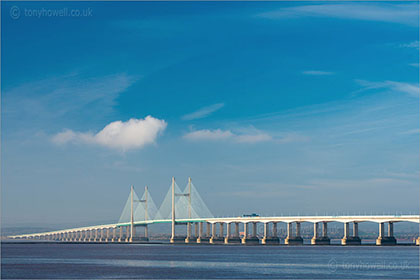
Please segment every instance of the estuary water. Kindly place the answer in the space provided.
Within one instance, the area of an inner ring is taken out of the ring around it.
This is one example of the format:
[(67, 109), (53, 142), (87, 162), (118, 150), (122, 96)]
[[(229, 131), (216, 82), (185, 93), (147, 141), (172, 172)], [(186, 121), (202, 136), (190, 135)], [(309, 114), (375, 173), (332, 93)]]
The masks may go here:
[(25, 243), (2, 243), (1, 252), (1, 279), (44, 279), (75, 278), (79, 279), (118, 278), (132, 279), (151, 278), (214, 279), (218, 278), (257, 279), (265, 278), (276, 279), (280, 278), (299, 279), (419, 279), (419, 247), (411, 246), (380, 247), (374, 246), (298, 246), (294, 247), (280, 246), (201, 245), (139, 244), (107, 244)]

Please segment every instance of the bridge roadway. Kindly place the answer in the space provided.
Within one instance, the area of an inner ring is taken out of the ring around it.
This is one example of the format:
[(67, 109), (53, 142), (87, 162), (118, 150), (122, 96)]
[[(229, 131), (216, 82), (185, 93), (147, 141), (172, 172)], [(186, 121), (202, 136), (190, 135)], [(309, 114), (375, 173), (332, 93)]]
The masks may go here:
[[(311, 245), (330, 245), (328, 234), (328, 223), (333, 222), (344, 223), (344, 235), (341, 241), (341, 245), (361, 245), (361, 240), (358, 233), (358, 225), (362, 222), (373, 222), (379, 224), (379, 234), (376, 241), (376, 245), (397, 245), (393, 231), (394, 223), (403, 222), (420, 223), (420, 215), (395, 215), (361, 216), (288, 216), (266, 217), (239, 217), (205, 218), (176, 219), (174, 224), (172, 219), (137, 221), (130, 223), (118, 223), (75, 228), (46, 232), (8, 236), (13, 239), (38, 239), (79, 242), (123, 242), (148, 241), (148, 225), (162, 223), (172, 223), (172, 232), (171, 243), (200, 243), (223, 244), (279, 244), (280, 240), (277, 231), (277, 223), (287, 223), (287, 236), (283, 243), (290, 245), (299, 245), (304, 243), (300, 233), (301, 223), (306, 222), (313, 223), (314, 227)], [(187, 225), (187, 236), (175, 236), (175, 225)], [(261, 241), (257, 234), (257, 223), (263, 224), (264, 231)], [(144, 227), (144, 237), (137, 237), (135, 231), (136, 227)], [(243, 234), (240, 235), (239, 228), (240, 223), (243, 228)], [(195, 235), (191, 229), (192, 225), (195, 225)], [(416, 245), (420, 245), (420, 236), (416, 241)], [(385, 224), (388, 224), (387, 233), (385, 233)], [(233, 232), (230, 225), (236, 225)], [(204, 224), (206, 224), (206, 233), (204, 233)], [(350, 234), (350, 227), (352, 223), (352, 234)], [(215, 230), (219, 224), (219, 233)], [(226, 234), (223, 233), (226, 227)]]

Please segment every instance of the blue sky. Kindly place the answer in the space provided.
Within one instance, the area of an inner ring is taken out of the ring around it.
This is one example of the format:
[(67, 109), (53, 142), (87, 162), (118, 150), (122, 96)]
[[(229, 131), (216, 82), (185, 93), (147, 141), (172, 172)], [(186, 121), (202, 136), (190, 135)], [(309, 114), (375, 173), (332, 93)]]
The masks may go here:
[[(2, 223), (9, 225), (29, 224), (68, 225), (118, 220), (132, 183), (139, 191), (147, 184), (157, 205), (163, 200), (173, 175), (182, 187), (190, 176), (214, 215), (237, 215), (250, 212), (263, 214), (386, 213), (418, 211), (419, 185), (419, 34), (417, 2), (159, 2), (100, 2), (24, 3), (2, 2)], [(60, 10), (91, 10), (88, 16), (36, 16), (36, 12)], [(17, 18), (10, 10), (20, 10)]]

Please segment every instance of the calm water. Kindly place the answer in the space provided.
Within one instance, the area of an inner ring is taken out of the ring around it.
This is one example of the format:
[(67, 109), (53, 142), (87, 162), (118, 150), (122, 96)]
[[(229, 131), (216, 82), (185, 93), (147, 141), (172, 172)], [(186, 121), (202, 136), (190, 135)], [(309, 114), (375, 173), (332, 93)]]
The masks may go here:
[(276, 246), (246, 246), (174, 245), (164, 244), (154, 245), (132, 244), (12, 244), (2, 243), (2, 278), (31, 278), (46, 279), (69, 278), (89, 279), (98, 278), (182, 278), (186, 279), (209, 278), (322, 278), (343, 278), (350, 279), (370, 278), (419, 279), (419, 248), (414, 246), (379, 247), (373, 246), (344, 247), (338, 246), (304, 246), (298, 247)]

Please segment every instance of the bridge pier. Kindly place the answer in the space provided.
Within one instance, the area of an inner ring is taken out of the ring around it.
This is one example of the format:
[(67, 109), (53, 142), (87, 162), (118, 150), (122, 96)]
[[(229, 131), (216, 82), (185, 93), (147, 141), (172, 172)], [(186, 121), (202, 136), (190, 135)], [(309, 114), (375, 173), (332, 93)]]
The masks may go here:
[(330, 239), (329, 239), (327, 234), (328, 230), (327, 226), (327, 222), (322, 222), (322, 236), (319, 236), (319, 231), (318, 233), (319, 227), (319, 223), (317, 222), (315, 223), (314, 224), (314, 235), (312, 239), (311, 240), (311, 244), (314, 245), (330, 245)]
[(110, 228), (106, 228), (105, 231), (105, 242), (109, 242), (110, 240)]
[(295, 222), (296, 224), (296, 234), (294, 237), (292, 234), (292, 222), (288, 222), (290, 223), (287, 223), (287, 236), (285, 240), (285, 244), (288, 245), (302, 245), (303, 243), (303, 239), (300, 234), (300, 222)]
[(227, 234), (225, 238), (225, 244), (241, 244), (241, 240), (239, 234), (239, 223), (237, 222), (234, 223), (235, 227), (235, 230), (233, 234), (231, 232), (231, 228), (232, 224), (231, 223), (227, 223)]
[(199, 235), (197, 239), (197, 243), (209, 243), (210, 239), (210, 223), (206, 222), (206, 233), (204, 236), (203, 231), (204, 224), (205, 223), (201, 222), (199, 224)]
[(419, 246), (420, 244), (420, 238), (419, 236), (416, 240), (416, 245)]
[(220, 244), (224, 243), (223, 230), (223, 223), (221, 222), (220, 221), (219, 226), (220, 234), (218, 235), (217, 236), (216, 231), (217, 223), (212, 223), (212, 235), (210, 239), (210, 244)]
[(94, 235), (94, 240), (92, 241), (96, 242), (99, 242), (100, 241), (99, 238), (99, 230), (100, 229), (96, 228), (94, 230), (95, 234)]
[(117, 228), (115, 227), (113, 228), (112, 229), (112, 237), (111, 242), (116, 242), (117, 240), (116, 235), (117, 237)]
[[(187, 225), (187, 237), (185, 239), (185, 243), (188, 243), (197, 242), (197, 231), (196, 229), (196, 233), (195, 237), (192, 233), (192, 225), (193, 227), (192, 223), (188, 222)], [(194, 225), (197, 230), (197, 226), (195, 223)]]
[(341, 244), (344, 245), (361, 245), (361, 240), (359, 236), (358, 235), (358, 222), (353, 222), (353, 234), (354, 235), (350, 236), (349, 231), (349, 222), (345, 222), (347, 223), (344, 223), (344, 236), (341, 241)]
[(100, 230), (99, 228), (99, 238), (98, 242), (104, 242), (105, 240), (105, 229), (101, 228)]
[(125, 226), (125, 242), (130, 242), (130, 237), (131, 239), (130, 232), (130, 226)]
[(121, 225), (119, 228), (119, 235), (118, 242), (123, 242), (124, 238), (123, 240), (123, 228)]
[(144, 237), (140, 238), (141, 241), (145, 241), (148, 242), (149, 240), (148, 234), (149, 235), (148, 231), (148, 227), (147, 223), (144, 227)]
[(251, 225), (252, 223), (252, 234), (250, 235), (248, 235), (248, 223), (243, 223), (244, 227), (244, 236), (242, 239), (242, 244), (251, 245), (255, 245), (259, 244), (259, 240), (257, 236), (257, 223), (255, 222), (250, 222)]
[(82, 242), (87, 242), (88, 240), (88, 230), (82, 230), (82, 233), (83, 235), (81, 239)]
[(385, 236), (384, 227), (384, 223), (379, 223), (379, 235), (376, 241), (376, 245), (381, 246), (386, 246), (395, 245), (398, 243), (393, 235), (393, 222), (388, 222), (388, 236)]
[(79, 242), (83, 242), (84, 241), (83, 238), (84, 240), (83, 234), (83, 230), (79, 230), (81, 231), (78, 231), (78, 236), (77, 241)]
[(269, 245), (278, 245), (279, 243), (279, 239), (277, 235), (277, 223), (275, 222), (273, 222), (273, 231), (271, 236), (270, 237), (269, 231), (270, 231), (269, 227), (269, 223), (267, 222), (268, 223), (264, 223), (264, 235), (262, 240), (261, 241), (262, 244)]

